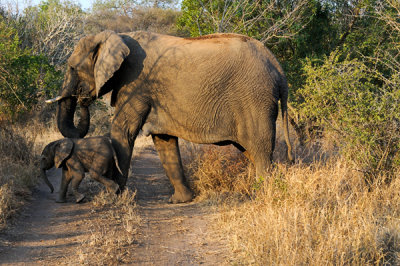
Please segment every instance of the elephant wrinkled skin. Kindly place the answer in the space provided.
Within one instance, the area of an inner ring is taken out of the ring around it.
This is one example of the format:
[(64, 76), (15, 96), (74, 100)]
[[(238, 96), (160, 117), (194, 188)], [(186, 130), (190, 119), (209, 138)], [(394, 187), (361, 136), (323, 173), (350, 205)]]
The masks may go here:
[(184, 177), (178, 143), (178, 137), (194, 142), (223, 145), (232, 144), (242, 151), (255, 165), (258, 176), (265, 176), (270, 165), (275, 144), (276, 124), (279, 99), (281, 105), (285, 137), (288, 148), (288, 158), (292, 160), (290, 143), (288, 135), (287, 110), (288, 86), (283, 70), (272, 53), (259, 42), (246, 36), (234, 34), (216, 34), (195, 38), (182, 38), (145, 32), (137, 32), (118, 34), (111, 31), (107, 31), (85, 37), (80, 40), (69, 59), (63, 87), (58, 98), (58, 126), (63, 135), (67, 137), (85, 136), (89, 125), (90, 116), (85, 111), (77, 128), (73, 123), (75, 108), (78, 103), (85, 108), (95, 99), (111, 91), (111, 105), (115, 107), (115, 116), (112, 124), (111, 137), (123, 175), (119, 176), (117, 181), (122, 189), (126, 183), (135, 139), (143, 125), (147, 135), (151, 135), (167, 175), (175, 189), (175, 194), (170, 198), (173, 203), (190, 201), (194, 195), (188, 188)]
[(92, 137), (83, 139), (63, 139), (49, 143), (42, 151), (40, 164), (42, 172), (42, 177), (53, 193), (54, 188), (46, 176), (46, 170), (53, 167), (62, 168), (62, 178), (57, 202), (65, 202), (68, 185), (72, 180), (72, 189), (77, 203), (81, 202), (85, 196), (78, 192), (78, 187), (84, 177), (85, 172), (89, 172), (91, 178), (100, 182), (111, 192), (119, 192), (119, 185), (112, 180), (113, 176), (120, 171), (116, 155), (109, 138), (105, 137)]

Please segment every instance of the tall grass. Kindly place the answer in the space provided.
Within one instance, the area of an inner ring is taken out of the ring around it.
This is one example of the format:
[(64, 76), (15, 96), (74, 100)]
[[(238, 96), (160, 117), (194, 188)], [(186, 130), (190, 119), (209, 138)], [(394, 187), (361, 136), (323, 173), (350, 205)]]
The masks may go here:
[(248, 160), (236, 149), (230, 146), (215, 148), (214, 146), (205, 145), (196, 147), (196, 153), (192, 153), (192, 159), (186, 164), (186, 169), (190, 177), (189, 182), (196, 195), (197, 200), (202, 200), (206, 199), (212, 201), (214, 200), (219, 201), (227, 197), (239, 199), (249, 197), (253, 192), (252, 187), (255, 180), (254, 175), (252, 175)]
[(136, 242), (137, 232), (141, 219), (137, 209), (135, 198), (136, 192), (126, 189), (121, 195), (117, 195), (104, 192), (104, 190), (97, 194), (91, 202), (94, 211), (103, 213), (102, 215), (93, 220), (88, 220), (87, 222), (91, 228), (91, 233), (89, 238), (83, 242), (78, 252), (77, 261), (68, 260), (68, 264), (109, 265), (114, 265), (126, 263), (125, 258), (132, 256), (130, 246)]
[[(400, 179), (396, 177), (387, 185), (385, 176), (379, 176), (372, 187), (366, 184), (363, 173), (354, 169), (353, 164), (336, 155), (329, 158), (316, 154), (314, 158), (325, 158), (305, 163), (300, 162), (291, 166), (278, 162), (266, 181), (257, 181), (251, 173), (252, 166), (235, 151), (229, 148), (224, 149), (207, 147), (197, 148), (189, 173), (192, 185), (202, 200), (214, 198), (223, 199), (215, 202), (222, 210), (216, 224), (220, 232), (228, 237), (232, 252), (233, 261), (238, 264), (271, 265), (370, 265), (374, 264), (385, 265), (400, 265)], [(237, 201), (237, 194), (250, 196)], [(299, 154), (309, 154), (303, 151)]]
[(4, 228), (7, 222), (7, 219), (14, 214), (23, 203), (23, 200), (29, 198), (31, 193), (30, 190), (36, 183), (39, 175), (39, 169), (36, 162), (38, 161), (37, 152), (35, 152), (35, 147), (34, 142), (36, 135), (32, 134), (33, 130), (26, 130), (25, 127), (7, 124), (2, 124), (0, 127), (0, 229)]
[(345, 162), (338, 160), (326, 164), (298, 165), (288, 168), (279, 166), (273, 171), (270, 182), (266, 182), (260, 187), (255, 200), (247, 202), (236, 208), (229, 208), (222, 213), (220, 221), (230, 238), (233, 250), (239, 255), (237, 259), (243, 263), (299, 265), (311, 264), (318, 265), (340, 265), (351, 264), (356, 265), (381, 264), (398, 265), (400, 252), (400, 182), (397, 178), (389, 185), (375, 186), (371, 193), (365, 184), (363, 176), (351, 170)]

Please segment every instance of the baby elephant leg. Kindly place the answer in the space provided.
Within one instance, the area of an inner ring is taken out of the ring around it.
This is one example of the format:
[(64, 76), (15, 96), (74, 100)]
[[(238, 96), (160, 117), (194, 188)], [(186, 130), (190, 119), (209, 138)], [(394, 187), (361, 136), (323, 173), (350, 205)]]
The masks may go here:
[(84, 177), (84, 172), (80, 172), (82, 173), (75, 173), (77, 174), (73, 176), (71, 185), (73, 193), (75, 197), (76, 201), (76, 203), (80, 203), (85, 197), (85, 195), (81, 193), (79, 193), (78, 188), (80, 184)]
[(62, 203), (66, 202), (66, 195), (69, 183), (70, 183), (71, 179), (71, 174), (67, 169), (63, 169), (62, 172), (62, 177), (60, 186), (59, 193), (56, 200), (57, 203)]
[(79, 193), (77, 189), (84, 176), (84, 168), (80, 164), (73, 160), (71, 160), (66, 163), (66, 169), (63, 169), (63, 173), (60, 190), (59, 195), (57, 202), (66, 202), (66, 195), (69, 183), (72, 181), (72, 189), (77, 203), (82, 201), (83, 200), (85, 196), (84, 195)]
[(91, 178), (99, 182), (105, 186), (108, 192), (114, 193), (118, 193), (119, 191), (119, 186), (117, 183), (110, 179), (104, 177), (100, 174), (95, 171), (91, 170), (89, 172)]

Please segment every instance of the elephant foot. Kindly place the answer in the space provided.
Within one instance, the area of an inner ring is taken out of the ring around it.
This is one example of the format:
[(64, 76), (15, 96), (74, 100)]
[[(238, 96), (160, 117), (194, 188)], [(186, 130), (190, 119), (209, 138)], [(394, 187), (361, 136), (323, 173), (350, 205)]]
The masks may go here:
[(126, 186), (124, 185), (119, 185), (119, 190), (118, 194), (123, 192), (125, 190)]
[(114, 183), (113, 185), (109, 186), (107, 186), (107, 191), (111, 193), (120, 194), (121, 192), (120, 186), (118, 184)]
[(115, 182), (118, 184), (119, 188), (119, 193), (125, 190), (126, 184), (126, 180), (121, 182), (117, 181)]
[(57, 200), (56, 198), (56, 203), (66, 203), (66, 199), (64, 198), (58, 198)]
[(181, 190), (183, 191), (179, 191), (175, 190), (175, 193), (170, 197), (169, 202), (174, 204), (178, 203), (182, 203), (189, 202), (193, 199), (194, 196), (192, 191), (189, 189), (185, 187)]
[(85, 196), (84, 194), (78, 194), (80, 195), (76, 195), (76, 203), (80, 203), (84, 200)]

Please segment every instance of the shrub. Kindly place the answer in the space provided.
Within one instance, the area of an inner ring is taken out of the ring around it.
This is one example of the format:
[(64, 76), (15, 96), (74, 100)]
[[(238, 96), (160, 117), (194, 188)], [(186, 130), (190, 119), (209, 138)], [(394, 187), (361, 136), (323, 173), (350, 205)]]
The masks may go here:
[(128, 3), (112, 3), (108, 1), (103, 2), (99, 1), (94, 4), (92, 13), (87, 17), (86, 24), (86, 31), (92, 33), (96, 33), (106, 29), (109, 29), (118, 32), (139, 31), (137, 30), (149, 31), (167, 34), (177, 35), (181, 34), (175, 26), (177, 18), (181, 13), (173, 9), (166, 9), (155, 7), (141, 6), (136, 3), (128, 1)]
[(62, 69), (73, 50), (76, 43), (83, 35), (85, 23), (86, 15), (75, 1), (65, 0), (43, 0), (36, 5), (25, 8), (23, 14), (18, 17), (14, 23), (18, 31), (22, 44), (23, 48), (31, 48), (34, 55), (45, 55), (51, 64), (57, 67), (57, 70)]
[(374, 74), (366, 64), (356, 59), (340, 61), (338, 53), (334, 53), (322, 62), (307, 62), (304, 68), (307, 77), (305, 86), (297, 92), (305, 100), (298, 105), (303, 121), (312, 121), (313, 126), (322, 129), (325, 136), (330, 135), (342, 154), (353, 162), (356, 168), (369, 176), (373, 176), (385, 172), (390, 172), (399, 165), (400, 161), (398, 150), (400, 146), (399, 122), (400, 116), (400, 92), (395, 88), (382, 81), (380, 77)]
[(26, 127), (22, 128), (17, 126), (5, 125), (0, 126), (0, 214), (0, 229), (2, 229), (6, 224), (8, 218), (14, 214), (23, 203), (23, 199), (29, 198), (31, 193), (30, 190), (37, 182), (39, 174), (39, 168), (36, 163), (37, 157), (34, 148), (34, 142), (35, 136), (29, 135), (30, 131)]
[(0, 18), (0, 117), (8, 119), (13, 119), (24, 113), (31, 111), (41, 98), (46, 98), (54, 95), (61, 85), (62, 80), (61, 73), (55, 70), (48, 62), (44, 56), (32, 55), (30, 50), (20, 48), (20, 41), (17, 33), (15, 29), (9, 26)]
[[(203, 145), (197, 148), (195, 155), (192, 154), (188, 167), (190, 185), (196, 194), (198, 199), (217, 199), (223, 197), (232, 197), (240, 198), (252, 196), (255, 181), (255, 177), (251, 173), (249, 166), (249, 161), (235, 148), (230, 146), (217, 148), (207, 145)], [(188, 153), (185, 157), (190, 157)], [(187, 144), (186, 149), (189, 149)]]

